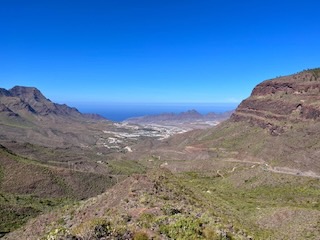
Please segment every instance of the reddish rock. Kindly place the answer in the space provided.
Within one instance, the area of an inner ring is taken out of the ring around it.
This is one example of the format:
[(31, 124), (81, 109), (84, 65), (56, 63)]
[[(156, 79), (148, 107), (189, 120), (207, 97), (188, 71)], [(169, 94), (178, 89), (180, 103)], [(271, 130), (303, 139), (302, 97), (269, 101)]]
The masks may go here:
[(296, 74), (265, 81), (256, 86), (252, 92), (251, 96), (242, 102), (231, 117), (232, 121), (246, 121), (263, 128), (268, 129), (272, 135), (278, 135), (289, 129), (292, 124), (303, 121), (320, 121), (320, 68), (318, 69), (307, 70)]

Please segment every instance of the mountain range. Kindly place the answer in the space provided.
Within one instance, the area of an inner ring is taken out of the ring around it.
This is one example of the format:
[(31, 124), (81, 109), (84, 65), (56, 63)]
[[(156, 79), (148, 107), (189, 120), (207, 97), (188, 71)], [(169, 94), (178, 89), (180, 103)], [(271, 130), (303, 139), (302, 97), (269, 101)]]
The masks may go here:
[[(243, 101), (227, 120), (210, 129), (198, 129), (173, 135), (167, 138), (159, 138), (140, 136), (151, 130), (126, 123), (115, 123), (96, 117), (84, 115), (75, 109), (53, 103), (33, 88), (16, 87), (8, 91), (1, 88), (0, 189), (0, 230), (6, 239), (208, 239), (319, 239), (320, 231), (320, 160), (320, 69), (310, 69), (291, 75), (264, 81), (253, 89), (251, 96)], [(192, 118), (201, 117), (194, 110), (179, 115), (169, 114), (147, 117), (145, 121), (149, 119), (179, 119), (186, 115)]]
[(227, 119), (231, 116), (232, 112), (232, 111), (225, 112), (221, 113), (217, 113), (211, 112), (207, 114), (201, 114), (195, 110), (194, 109), (179, 113), (178, 114), (174, 113), (166, 113), (154, 115), (149, 115), (138, 117), (130, 118), (124, 121), (126, 122), (138, 124), (154, 123), (173, 122), (178, 122), (183, 123), (187, 122), (204, 121), (222, 121)]

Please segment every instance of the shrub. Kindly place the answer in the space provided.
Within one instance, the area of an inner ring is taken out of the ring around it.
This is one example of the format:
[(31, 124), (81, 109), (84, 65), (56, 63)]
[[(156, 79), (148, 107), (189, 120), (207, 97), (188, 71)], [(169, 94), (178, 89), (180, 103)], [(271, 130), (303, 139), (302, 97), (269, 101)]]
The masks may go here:
[(134, 235), (133, 240), (149, 240), (149, 238), (147, 234), (145, 232), (139, 231), (140, 232), (136, 232)]
[(160, 232), (170, 238), (177, 239), (177, 238), (182, 239), (198, 239), (202, 238), (202, 230), (203, 223), (198, 219), (196, 219), (192, 217), (185, 217), (179, 216), (175, 222), (168, 225), (164, 225), (160, 226)]

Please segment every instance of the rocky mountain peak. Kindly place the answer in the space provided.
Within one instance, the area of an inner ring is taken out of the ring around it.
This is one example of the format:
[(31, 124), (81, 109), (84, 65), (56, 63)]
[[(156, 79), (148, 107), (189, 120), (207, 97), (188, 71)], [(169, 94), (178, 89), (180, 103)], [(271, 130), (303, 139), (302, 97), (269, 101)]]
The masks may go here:
[[(64, 104), (60, 104), (54, 103), (50, 100), (45, 97), (37, 88), (33, 87), (16, 86), (9, 90), (4, 89), (0, 89), (0, 103), (2, 104), (1, 111), (4, 112), (11, 112), (15, 113), (20, 116), (35, 115), (38, 117), (50, 117), (50, 119), (57, 117), (68, 118), (72, 118), (93, 119), (97, 119), (97, 116), (93, 117), (89, 115), (82, 114), (75, 108), (70, 107)], [(104, 119), (101, 116), (100, 119)]]
[(254, 88), (250, 97), (246, 99), (240, 104), (231, 118), (234, 121), (246, 121), (269, 130), (272, 135), (278, 135), (291, 128), (295, 124), (301, 122), (316, 121), (320, 121), (320, 68), (308, 70), (295, 74), (265, 81), (259, 84)]
[(11, 94), (9, 91), (3, 88), (0, 88), (0, 97), (5, 96), (10, 96)]
[(42, 93), (36, 88), (34, 87), (30, 87), (16, 86), (9, 90), (12, 96), (17, 97), (18, 97), (23, 100), (26, 101), (34, 100), (38, 102), (48, 101), (51, 102), (50, 100), (46, 99)]
[(180, 114), (180, 115), (191, 116), (202, 116), (199, 112), (194, 109), (190, 110), (189, 110), (185, 112), (181, 113)]

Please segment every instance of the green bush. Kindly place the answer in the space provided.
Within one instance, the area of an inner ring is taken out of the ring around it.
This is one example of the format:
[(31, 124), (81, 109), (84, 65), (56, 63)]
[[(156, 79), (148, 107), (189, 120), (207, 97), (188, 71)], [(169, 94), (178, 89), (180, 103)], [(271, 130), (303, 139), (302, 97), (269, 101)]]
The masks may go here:
[(187, 240), (192, 239), (203, 239), (202, 234), (202, 230), (203, 223), (198, 219), (197, 219), (190, 217), (179, 216), (177, 221), (174, 222), (168, 225), (164, 225), (160, 226), (160, 232), (170, 238), (175, 239)]
[(140, 232), (136, 232), (134, 235), (133, 240), (149, 240), (149, 238), (147, 234), (145, 232), (139, 231)]

